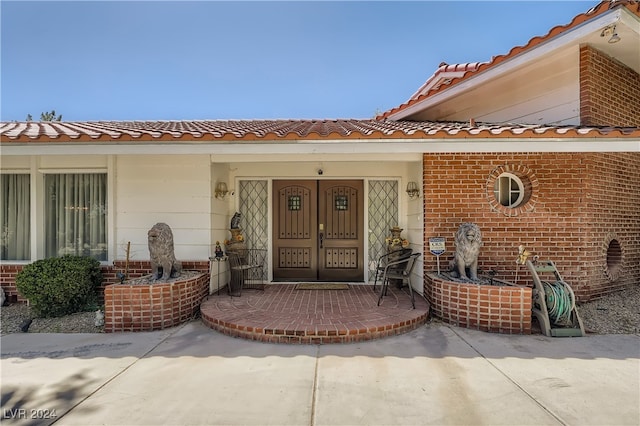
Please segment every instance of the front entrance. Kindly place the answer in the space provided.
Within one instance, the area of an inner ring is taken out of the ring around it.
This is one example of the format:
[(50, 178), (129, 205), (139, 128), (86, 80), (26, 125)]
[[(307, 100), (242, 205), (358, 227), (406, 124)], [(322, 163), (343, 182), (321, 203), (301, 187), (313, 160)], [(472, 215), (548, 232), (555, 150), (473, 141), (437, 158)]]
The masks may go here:
[(362, 180), (281, 180), (273, 182), (273, 278), (277, 281), (362, 281), (364, 277), (364, 187)]

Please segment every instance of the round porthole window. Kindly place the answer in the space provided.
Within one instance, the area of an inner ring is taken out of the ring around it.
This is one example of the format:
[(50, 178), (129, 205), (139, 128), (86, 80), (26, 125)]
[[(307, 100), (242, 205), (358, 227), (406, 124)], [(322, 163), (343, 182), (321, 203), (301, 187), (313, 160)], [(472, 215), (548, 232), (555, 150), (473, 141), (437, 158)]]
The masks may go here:
[(494, 195), (499, 204), (508, 208), (513, 208), (521, 205), (525, 197), (525, 189), (521, 179), (512, 173), (502, 173), (496, 180), (494, 186)]
[(487, 179), (485, 188), (487, 199), (492, 209), (507, 216), (517, 216), (525, 213), (534, 211), (537, 198), (536, 190), (538, 186), (538, 182), (532, 170), (526, 166), (521, 164), (511, 165), (499, 165), (492, 170)]

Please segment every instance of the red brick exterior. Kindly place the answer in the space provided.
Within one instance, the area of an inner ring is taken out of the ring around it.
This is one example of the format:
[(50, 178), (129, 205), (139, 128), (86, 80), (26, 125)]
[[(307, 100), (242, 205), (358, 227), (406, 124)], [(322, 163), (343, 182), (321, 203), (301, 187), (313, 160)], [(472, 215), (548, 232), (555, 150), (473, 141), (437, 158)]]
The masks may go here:
[(164, 329), (189, 321), (197, 314), (202, 301), (209, 293), (209, 273), (202, 273), (192, 278), (171, 283), (137, 284), (133, 285), (121, 284), (108, 285), (104, 290), (105, 306), (105, 332), (140, 331), (148, 331)]
[[(151, 268), (150, 261), (130, 261), (127, 267), (125, 260), (118, 260), (113, 262), (113, 266), (105, 267), (102, 270), (104, 279), (103, 288), (108, 285), (119, 282), (116, 275), (119, 272), (124, 273), (128, 267), (127, 278), (134, 279), (151, 274)], [(209, 261), (205, 260), (203, 261), (181, 261), (183, 270), (197, 271), (202, 272), (209, 272)]]
[[(388, 297), (396, 300), (385, 300), (377, 307), (378, 295), (371, 286), (355, 285), (347, 292), (341, 290), (317, 291), (297, 291), (295, 285), (284, 283), (275, 283), (266, 287), (264, 291), (242, 293), (242, 297), (215, 297), (203, 302), (201, 306), (201, 317), (204, 325), (230, 336), (271, 343), (312, 344), (343, 343), (361, 342), (401, 334), (420, 327), (427, 321), (429, 310), (426, 301), (417, 297), (415, 301), (416, 309), (412, 309), (411, 300), (405, 293), (390, 287)], [(239, 314), (251, 310), (246, 316)]]
[(0, 266), (0, 285), (4, 291), (8, 302), (13, 303), (18, 302), (25, 303), (26, 299), (21, 295), (19, 293), (16, 287), (15, 282), (16, 275), (22, 270), (24, 265), (18, 264), (8, 264), (2, 263)]
[[(604, 154), (594, 154), (586, 155), (584, 176), (585, 184), (584, 202), (581, 206), (587, 213), (586, 230), (588, 238), (583, 252), (584, 260), (583, 265), (588, 282), (588, 294), (581, 293), (578, 295), (595, 298), (630, 285), (640, 285), (640, 152), (634, 153)], [(615, 268), (607, 265), (607, 251), (612, 240), (617, 241), (621, 252), (620, 264)]]
[[(0, 264), (0, 283), (9, 301), (13, 303), (16, 302), (26, 303), (26, 299), (18, 293), (15, 283), (16, 274), (23, 269), (24, 265), (20, 264), (3, 264)], [(103, 265), (101, 269), (103, 276), (103, 284), (99, 291), (99, 296), (101, 303), (104, 299), (104, 289), (107, 285), (119, 282), (116, 273), (125, 271), (125, 260), (113, 261), (113, 265)], [(135, 279), (151, 273), (150, 261), (130, 261), (128, 267), (128, 278)], [(204, 272), (209, 272), (209, 261), (182, 261), (183, 269)]]
[(532, 289), (528, 287), (498, 286), (456, 283), (442, 280), (435, 274), (426, 274), (425, 279), (425, 295), (430, 304), (431, 313), (446, 322), (457, 326), (484, 331), (506, 334), (531, 334), (532, 316)]
[[(475, 154), (424, 154), (423, 159), (425, 241), (434, 236), (446, 237), (447, 253), (441, 256), (441, 267), (447, 267), (455, 249), (453, 236), (461, 222), (476, 222), (483, 232), (483, 244), (479, 258), (479, 268), (484, 271), (497, 270), (496, 278), (522, 285), (533, 285), (528, 269), (515, 263), (520, 243), (540, 258), (554, 261), (563, 279), (572, 286), (579, 301), (586, 301), (640, 282), (640, 211), (640, 153), (537, 153), (507, 154), (495, 153)], [(496, 203), (492, 190), (495, 179), (501, 172), (510, 172), (520, 177), (530, 193), (528, 201), (520, 208), (508, 209)], [(620, 250), (612, 252), (619, 264), (612, 273), (607, 265), (607, 249), (612, 238), (618, 242)], [(428, 242), (425, 248), (425, 273), (436, 270), (436, 257), (429, 255)]]
[(640, 75), (630, 68), (588, 45), (580, 46), (580, 116), (581, 124), (587, 126), (609, 126), (632, 127), (640, 126)]

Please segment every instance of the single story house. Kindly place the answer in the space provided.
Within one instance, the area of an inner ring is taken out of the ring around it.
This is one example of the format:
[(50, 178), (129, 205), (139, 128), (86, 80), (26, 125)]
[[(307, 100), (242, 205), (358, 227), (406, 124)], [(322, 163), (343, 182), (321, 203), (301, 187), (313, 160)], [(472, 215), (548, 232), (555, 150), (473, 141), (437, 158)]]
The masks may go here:
[[(228, 240), (231, 216), (242, 213), (240, 225), (248, 247), (267, 249), (267, 281), (372, 281), (375, 261), (383, 253), (390, 228), (398, 225), (414, 250), (425, 253), (416, 272), (416, 292), (424, 292), (422, 276), (436, 269), (436, 257), (429, 253), (429, 238), (445, 237), (446, 251), (439, 261), (444, 268), (454, 253), (453, 236), (461, 222), (477, 222), (484, 236), (478, 264), (483, 272), (495, 271), (497, 278), (531, 285), (527, 271), (515, 262), (520, 244), (543, 259), (553, 259), (582, 302), (640, 282), (640, 3), (636, 1), (604, 1), (565, 24), (484, 63), (442, 64), (407, 102), (372, 119), (305, 120), (62, 122), (0, 122), (2, 201), (0, 219), (2, 226), (0, 283), (9, 296), (18, 297), (14, 274), (31, 261), (67, 253), (91, 255), (103, 261), (107, 282), (116, 282), (116, 272), (123, 270), (128, 250), (130, 272), (149, 272), (147, 232), (156, 222), (165, 222), (173, 229), (176, 256), (188, 268), (207, 270), (217, 241)], [(225, 277), (225, 265), (211, 273)]]

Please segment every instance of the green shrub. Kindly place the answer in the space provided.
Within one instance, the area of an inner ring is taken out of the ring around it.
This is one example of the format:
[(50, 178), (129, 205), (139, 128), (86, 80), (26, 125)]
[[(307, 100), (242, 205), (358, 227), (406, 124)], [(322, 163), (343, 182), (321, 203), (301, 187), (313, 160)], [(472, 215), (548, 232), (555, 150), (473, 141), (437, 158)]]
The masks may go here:
[(28, 299), (36, 314), (43, 317), (57, 317), (73, 313), (91, 310), (97, 305), (97, 290), (103, 281), (99, 261), (89, 257), (68, 255), (61, 257), (44, 259), (25, 266), (16, 276), (16, 286), (22, 295)]

